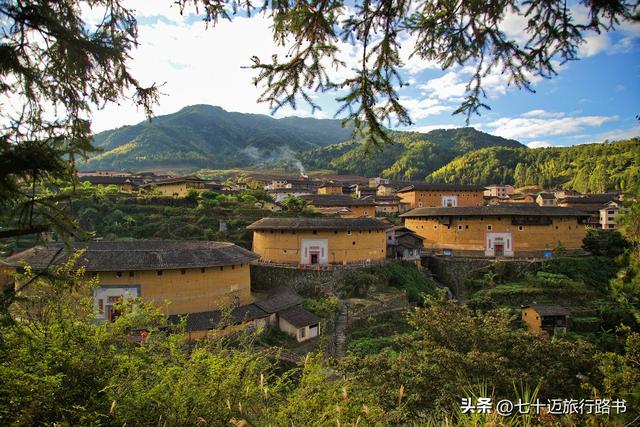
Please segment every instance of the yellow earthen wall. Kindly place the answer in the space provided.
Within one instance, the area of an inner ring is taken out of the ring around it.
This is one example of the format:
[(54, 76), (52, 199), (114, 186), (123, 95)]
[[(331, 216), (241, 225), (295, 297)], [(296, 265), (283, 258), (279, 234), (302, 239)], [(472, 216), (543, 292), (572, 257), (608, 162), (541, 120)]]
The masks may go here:
[(170, 301), (166, 311), (165, 315), (193, 313), (209, 311), (234, 303), (235, 297), (239, 298), (240, 305), (248, 304), (252, 302), (250, 287), (250, 273), (248, 264), (232, 266), (216, 267), (205, 268), (204, 273), (198, 268), (185, 269), (183, 275), (181, 270), (163, 270), (162, 275), (158, 275), (156, 270), (150, 271), (134, 271), (131, 278), (128, 271), (123, 271), (120, 278), (116, 272), (103, 272), (98, 274), (100, 285), (140, 285), (140, 297), (145, 301), (163, 304), (165, 300)]
[[(449, 227), (432, 218), (405, 218), (405, 226), (425, 239), (423, 243), (425, 249), (439, 249), (443, 248), (455, 250), (478, 251), (484, 252), (486, 233), (497, 233), (512, 232), (513, 246), (515, 252), (524, 251), (536, 251), (553, 250), (560, 244), (567, 249), (580, 249), (586, 232), (584, 224), (579, 224), (576, 217), (553, 217), (551, 225), (523, 225), (521, 231), (518, 225), (511, 225), (511, 216), (492, 217), (453, 217)], [(491, 231), (487, 227), (491, 225)], [(461, 231), (458, 226), (462, 226)]]
[(178, 184), (165, 184), (157, 185), (157, 189), (161, 192), (163, 196), (172, 197), (176, 195), (179, 197), (183, 197), (187, 195), (187, 188), (186, 183), (180, 183)]
[(350, 235), (345, 230), (335, 231), (318, 231), (316, 235), (311, 231), (253, 231), (253, 251), (266, 261), (280, 263), (299, 264), (301, 259), (300, 251), (303, 240), (328, 239), (328, 263), (337, 264), (359, 262), (369, 260), (373, 261), (385, 258), (386, 244), (386, 232), (382, 230), (362, 231), (352, 231)]
[(526, 323), (528, 328), (534, 332), (539, 333), (542, 331), (541, 326), (541, 320), (539, 314), (533, 309), (529, 307), (522, 310), (522, 320)]
[(343, 194), (341, 186), (329, 186), (327, 187), (322, 187), (318, 188), (317, 193), (317, 194), (322, 195), (339, 195)]
[(484, 201), (483, 191), (452, 191), (448, 192), (442, 191), (413, 191), (409, 192), (396, 193), (401, 198), (401, 202), (409, 204), (411, 208), (424, 207), (442, 207), (442, 196), (457, 196), (457, 206), (479, 206), (483, 205)]

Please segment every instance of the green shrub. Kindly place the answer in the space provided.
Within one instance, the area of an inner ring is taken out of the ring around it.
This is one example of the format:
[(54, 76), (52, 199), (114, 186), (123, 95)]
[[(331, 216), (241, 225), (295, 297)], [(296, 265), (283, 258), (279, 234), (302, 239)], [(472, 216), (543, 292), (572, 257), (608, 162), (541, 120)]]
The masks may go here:
[(393, 346), (394, 337), (383, 336), (381, 337), (364, 337), (352, 340), (348, 343), (347, 348), (350, 351), (356, 354), (361, 355), (378, 354), (382, 349)]
[(308, 310), (322, 317), (327, 318), (332, 316), (338, 312), (338, 301), (336, 297), (330, 296), (331, 297), (311, 298), (305, 298), (303, 301), (303, 306)]

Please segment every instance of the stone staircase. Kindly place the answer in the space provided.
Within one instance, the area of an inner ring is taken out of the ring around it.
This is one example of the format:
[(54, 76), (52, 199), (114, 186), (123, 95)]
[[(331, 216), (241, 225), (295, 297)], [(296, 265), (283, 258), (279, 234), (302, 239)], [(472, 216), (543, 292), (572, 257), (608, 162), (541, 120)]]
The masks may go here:
[(344, 357), (346, 353), (347, 328), (348, 324), (348, 309), (347, 305), (340, 301), (339, 311), (336, 322), (335, 329), (335, 357)]

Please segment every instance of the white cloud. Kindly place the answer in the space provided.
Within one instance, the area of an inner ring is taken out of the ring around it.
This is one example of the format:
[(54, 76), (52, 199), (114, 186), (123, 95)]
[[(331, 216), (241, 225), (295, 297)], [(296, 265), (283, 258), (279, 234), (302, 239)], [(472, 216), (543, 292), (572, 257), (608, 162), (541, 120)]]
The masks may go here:
[(440, 104), (438, 100), (432, 98), (424, 99), (419, 99), (404, 97), (400, 98), (400, 103), (405, 107), (406, 107), (412, 119), (417, 120), (425, 118), (433, 115), (437, 115), (443, 112), (450, 111), (454, 108), (453, 107)]
[(524, 113), (520, 115), (521, 117), (530, 118), (559, 118), (564, 116), (565, 114), (561, 112), (550, 112), (540, 109), (535, 109)]
[(526, 144), (529, 148), (543, 148), (552, 147), (552, 144), (547, 141), (541, 140), (535, 140), (537, 141), (532, 141)]
[(613, 141), (631, 139), (629, 138), (640, 137), (640, 125), (634, 125), (629, 128), (625, 129), (619, 129), (605, 132), (589, 136), (588, 139), (586, 137), (580, 144), (595, 143), (600, 143), (606, 140)]
[(502, 118), (484, 125), (483, 127), (490, 129), (490, 133), (507, 138), (522, 139), (526, 140), (530, 139), (568, 134), (581, 131), (586, 128), (593, 127), (598, 127), (604, 124), (618, 119), (618, 116), (597, 116), (561, 117), (545, 117), (539, 111), (535, 117), (521, 115), (520, 117), (506, 118)]
[(405, 129), (408, 131), (411, 131), (425, 133), (429, 132), (433, 130), (444, 129), (453, 129), (458, 127), (460, 127), (453, 124), (436, 124), (434, 125), (416, 126)]
[(423, 89), (432, 96), (441, 100), (447, 100), (453, 97), (463, 97), (466, 91), (466, 82), (461, 77), (467, 73), (463, 71), (461, 72), (450, 71), (441, 77), (432, 79), (423, 84), (418, 86), (419, 89)]
[(579, 57), (584, 58), (594, 56), (600, 53), (608, 50), (611, 46), (611, 41), (609, 35), (605, 32), (601, 32), (600, 34), (594, 33), (590, 33), (584, 36), (584, 42), (580, 45), (579, 50)]
[(435, 61), (421, 59), (418, 55), (413, 55), (413, 53), (417, 39), (417, 34), (413, 34), (401, 40), (400, 58), (403, 63), (403, 69), (411, 75), (414, 75), (426, 70), (440, 70), (441, 68), (439, 64)]
[[(264, 88), (251, 83), (257, 72), (248, 68), (254, 55), (265, 61), (269, 61), (273, 53), (284, 57), (288, 52), (287, 47), (278, 45), (273, 41), (272, 20), (261, 14), (251, 17), (235, 17), (232, 22), (221, 20), (217, 25), (207, 28), (202, 19), (181, 17), (177, 6), (156, 8), (152, 6), (162, 2), (132, 1), (126, 5), (137, 9), (137, 18), (162, 16), (163, 18), (139, 25), (139, 47), (131, 52), (130, 71), (143, 85), (164, 84), (160, 89), (163, 95), (154, 110), (155, 115), (169, 114), (187, 105), (200, 104), (217, 105), (229, 111), (270, 114), (269, 104), (256, 102)], [(108, 105), (94, 114), (93, 131), (99, 131), (137, 122), (144, 120), (144, 113), (129, 102), (124, 101), (119, 105)], [(352, 75), (361, 47), (339, 41), (339, 58), (348, 64), (345, 68), (328, 72), (333, 80), (339, 80)], [(300, 99), (298, 109), (282, 108), (276, 116), (283, 117), (287, 113), (303, 116), (311, 115), (306, 103)], [(326, 113), (317, 111), (313, 117), (326, 117)]]

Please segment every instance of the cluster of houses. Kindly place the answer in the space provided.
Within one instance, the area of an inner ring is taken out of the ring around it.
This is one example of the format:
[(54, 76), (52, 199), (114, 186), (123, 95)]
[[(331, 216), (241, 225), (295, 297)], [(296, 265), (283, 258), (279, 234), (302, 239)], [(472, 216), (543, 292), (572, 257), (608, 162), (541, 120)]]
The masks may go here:
[[(265, 295), (252, 293), (250, 269), (253, 264), (294, 268), (328, 269), (346, 265), (366, 265), (390, 258), (399, 258), (419, 262), (422, 255), (476, 257), (551, 257), (560, 250), (580, 250), (587, 226), (616, 227), (615, 218), (622, 196), (618, 194), (582, 195), (565, 191), (546, 192), (528, 188), (518, 190), (508, 186), (484, 186), (395, 181), (379, 178), (342, 177), (337, 176), (314, 179), (304, 176), (290, 179), (265, 176), (243, 177), (233, 188), (194, 177), (177, 177), (109, 172), (79, 173), (79, 178), (100, 185), (128, 185), (120, 191), (153, 187), (167, 197), (184, 197), (190, 189), (237, 192), (245, 186), (259, 183), (278, 203), (290, 195), (303, 198), (321, 214), (317, 216), (263, 218), (247, 226), (253, 234), (252, 251), (222, 242), (135, 241), (78, 243), (75, 248), (85, 250), (80, 261), (88, 274), (98, 277), (99, 284), (94, 293), (95, 309), (99, 320), (112, 322), (118, 315), (119, 301), (137, 297), (161, 305), (170, 321), (176, 322), (187, 315), (187, 329), (193, 338), (200, 338), (222, 325), (278, 328), (301, 341), (319, 336), (321, 320), (302, 306), (302, 299), (287, 287), (278, 288)], [(4, 261), (5, 269), (20, 270), (26, 262), (36, 271), (65, 261), (68, 253), (58, 244), (46, 244), (13, 255)], [(523, 319), (534, 329), (562, 327), (560, 316), (566, 321), (566, 313), (560, 309), (533, 305), (523, 311)], [(399, 214), (402, 226), (389, 220), (389, 214)]]

